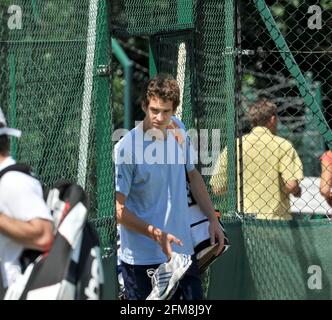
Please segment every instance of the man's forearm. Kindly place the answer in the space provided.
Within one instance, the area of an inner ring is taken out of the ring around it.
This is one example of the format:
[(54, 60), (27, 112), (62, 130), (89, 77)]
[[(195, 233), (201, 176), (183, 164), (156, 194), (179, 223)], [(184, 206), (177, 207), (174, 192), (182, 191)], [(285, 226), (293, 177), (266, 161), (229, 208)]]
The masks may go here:
[(28, 248), (45, 251), (50, 247), (53, 239), (52, 232), (52, 227), (50, 221), (39, 221), (42, 219), (35, 219), (31, 221), (23, 221), (12, 218), (4, 214), (0, 213), (0, 233), (10, 238)]
[(117, 211), (118, 211), (117, 218), (117, 223), (121, 224), (130, 230), (144, 235), (154, 240), (155, 240), (158, 235), (162, 233), (163, 232), (159, 229), (147, 223), (135, 215), (125, 206), (119, 206), (118, 204)]
[(116, 197), (116, 203), (117, 223), (121, 224), (128, 229), (137, 233), (142, 234), (154, 240), (160, 245), (162, 250), (168, 258), (171, 258), (172, 249), (171, 244), (174, 243), (180, 246), (184, 245), (183, 244), (180, 239), (176, 238), (173, 234), (167, 233), (160, 229), (152, 225), (147, 223), (138, 217), (134, 214), (125, 206), (125, 202), (126, 198), (123, 194), (117, 192)]

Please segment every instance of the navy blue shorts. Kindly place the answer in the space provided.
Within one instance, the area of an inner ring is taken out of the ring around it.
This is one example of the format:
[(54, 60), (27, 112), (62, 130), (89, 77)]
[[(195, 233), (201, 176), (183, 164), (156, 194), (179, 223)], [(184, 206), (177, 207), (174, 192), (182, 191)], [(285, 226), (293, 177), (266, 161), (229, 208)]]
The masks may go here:
[[(152, 268), (154, 269), (158, 268), (159, 264), (151, 265), (130, 265), (122, 262), (121, 269), (125, 287), (126, 295), (129, 300), (146, 300), (152, 290), (151, 279), (147, 274), (147, 270)], [(195, 256), (192, 256), (192, 263), (182, 279), (180, 280), (179, 285), (171, 300), (202, 300), (203, 298), (202, 284)]]

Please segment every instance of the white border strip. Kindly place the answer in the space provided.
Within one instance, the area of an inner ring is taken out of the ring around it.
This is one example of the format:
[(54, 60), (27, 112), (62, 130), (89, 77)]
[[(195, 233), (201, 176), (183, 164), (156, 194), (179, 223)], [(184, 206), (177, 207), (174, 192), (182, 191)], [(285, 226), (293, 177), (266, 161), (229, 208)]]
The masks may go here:
[(86, 60), (85, 67), (84, 86), (83, 101), (81, 123), (80, 139), (79, 156), (78, 169), (77, 182), (81, 187), (85, 188), (86, 179), (87, 171), (87, 162), (88, 152), (89, 138), (90, 120), (91, 106), (91, 102), (93, 83), (93, 76), (94, 60), (96, 41), (96, 29), (98, 9), (98, 0), (90, 0), (89, 11), (89, 20), (87, 36), (87, 41)]

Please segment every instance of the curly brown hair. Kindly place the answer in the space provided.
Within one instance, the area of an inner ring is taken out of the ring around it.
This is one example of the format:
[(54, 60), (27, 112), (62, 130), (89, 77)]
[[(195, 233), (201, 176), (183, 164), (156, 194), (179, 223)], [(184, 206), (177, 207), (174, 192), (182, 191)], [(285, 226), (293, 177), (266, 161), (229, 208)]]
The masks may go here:
[(150, 80), (149, 80), (145, 88), (142, 100), (142, 109), (146, 109), (150, 102), (151, 97), (156, 97), (161, 99), (165, 101), (169, 100), (173, 102), (173, 111), (175, 112), (180, 102), (180, 90), (177, 81), (169, 74), (159, 74)]
[(258, 126), (265, 126), (271, 118), (272, 116), (276, 116), (277, 114), (277, 106), (271, 101), (265, 98), (262, 98), (255, 103), (250, 106), (249, 109), (249, 118), (251, 123), (253, 127)]
[[(9, 152), (10, 148), (10, 141), (8, 136), (6, 135), (0, 135), (0, 155), (3, 156), (7, 156)], [(0, 122), (0, 128), (6, 127), (5, 126), (4, 124)]]

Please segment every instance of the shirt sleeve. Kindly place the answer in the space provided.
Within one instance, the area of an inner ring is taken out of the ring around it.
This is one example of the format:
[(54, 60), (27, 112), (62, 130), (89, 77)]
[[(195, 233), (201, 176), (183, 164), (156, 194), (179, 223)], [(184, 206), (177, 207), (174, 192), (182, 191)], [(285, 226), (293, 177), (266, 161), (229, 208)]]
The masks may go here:
[(134, 168), (134, 164), (132, 152), (127, 148), (121, 144), (116, 145), (114, 150), (115, 164), (115, 187), (116, 191), (121, 193), (127, 197), (129, 193), (132, 184)]
[(210, 184), (213, 189), (218, 190), (223, 190), (228, 187), (227, 186), (227, 148), (224, 148), (224, 149), (220, 155), (214, 167), (210, 181)]
[(115, 182), (116, 192), (120, 192), (121, 193), (125, 196), (127, 197), (129, 193), (133, 178), (133, 165), (129, 164), (121, 164), (115, 166)]
[(293, 180), (299, 181), (303, 180), (304, 176), (303, 175), (303, 166), (301, 161), (296, 151), (292, 145), (290, 143), (289, 147), (285, 151), (281, 159), (280, 160), (280, 171), (282, 178), (285, 182)]
[(10, 172), (3, 176), (2, 180), (4, 193), (3, 198), (10, 217), (24, 221), (28, 221), (39, 218), (52, 221), (53, 219), (43, 198), (42, 188), (38, 180), (20, 172)]

